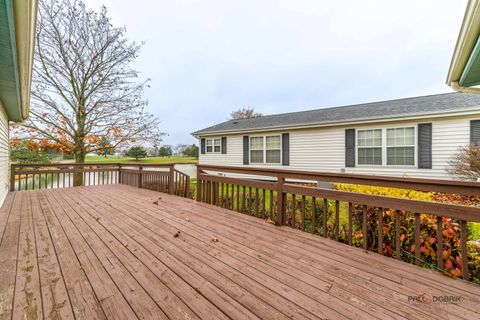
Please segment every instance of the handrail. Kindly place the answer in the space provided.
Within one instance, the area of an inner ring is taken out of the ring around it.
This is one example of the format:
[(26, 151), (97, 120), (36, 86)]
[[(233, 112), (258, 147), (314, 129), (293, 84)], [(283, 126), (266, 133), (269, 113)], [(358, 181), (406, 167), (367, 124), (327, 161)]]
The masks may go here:
[[(190, 178), (189, 176), (175, 169), (175, 164), (152, 164), (108, 163), (87, 163), (83, 164), (71, 163), (57, 163), (53, 164), (11, 164), (11, 170), (10, 191), (28, 190), (54, 188), (62, 188), (83, 185), (120, 184), (125, 184), (141, 188), (145, 188), (177, 195), (185, 197), (189, 196), (190, 190), (189, 191)], [(151, 169), (165, 169), (162, 171)]]
[[(445, 252), (453, 254), (453, 249), (458, 250), (458, 256), (453, 262), (454, 267), (461, 271), (464, 279), (469, 279), (467, 239), (468, 227), (466, 222), (480, 222), (480, 207), (372, 195), (317, 187), (317, 181), (324, 181), (377, 186), (480, 196), (480, 183), (474, 182), (449, 181), (426, 179), (389, 177), (287, 170), (278, 170), (270, 168), (253, 168), (207, 165), (197, 165), (197, 179), (196, 200), (266, 219), (270, 219), (278, 226), (289, 226), (327, 237), (353, 245), (362, 246), (364, 250), (377, 251), (381, 254), (391, 255), (398, 259), (407, 260), (413, 258), (416, 265), (434, 263), (438, 269), (450, 272), (444, 269), (446, 265), (451, 266), (453, 261), (444, 262)], [(433, 252), (428, 258), (421, 250), (425, 246), (425, 231), (435, 241), (428, 244)], [(348, 220), (340, 231), (340, 214), (343, 208), (349, 208), (343, 213)], [(414, 232), (411, 238), (407, 238), (407, 229)], [(436, 260), (428, 262), (435, 254)], [(430, 221), (434, 222), (435, 228), (430, 225)], [(448, 230), (448, 225), (455, 227)], [(446, 229), (448, 236), (443, 234)]]
[(427, 192), (439, 192), (461, 194), (475, 196), (480, 196), (480, 182), (475, 182), (452, 180), (448, 180), (398, 177), (355, 174), (293, 170), (264, 168), (250, 168), (230, 166), (206, 165), (198, 165), (199, 171), (215, 171), (227, 173), (239, 173), (264, 176), (275, 177), (281, 176), (286, 178), (302, 180), (302, 179), (309, 180), (366, 185), (409, 189)]

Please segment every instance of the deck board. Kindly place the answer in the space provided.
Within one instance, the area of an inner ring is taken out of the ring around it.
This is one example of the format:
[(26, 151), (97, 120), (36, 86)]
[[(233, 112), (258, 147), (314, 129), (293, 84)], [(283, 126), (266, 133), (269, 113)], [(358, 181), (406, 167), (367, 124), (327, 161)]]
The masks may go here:
[[(98, 186), (17, 192), (9, 194), (0, 213), (0, 319), (82, 318), (89, 319), (307, 319), (477, 319), (480, 311), (480, 286), (447, 277), (431, 271), (286, 227), (276, 227), (259, 219), (187, 199), (123, 185)], [(421, 293), (436, 295), (460, 295), (462, 300), (457, 304), (417, 304), (408, 301), (408, 296)]]

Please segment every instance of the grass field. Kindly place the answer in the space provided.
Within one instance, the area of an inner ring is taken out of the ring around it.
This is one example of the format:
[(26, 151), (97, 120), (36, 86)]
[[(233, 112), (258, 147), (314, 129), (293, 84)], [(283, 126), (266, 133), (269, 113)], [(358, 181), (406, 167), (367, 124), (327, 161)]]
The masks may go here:
[(134, 158), (118, 156), (106, 156), (108, 157), (100, 156), (86, 156), (86, 163), (136, 163), (140, 164), (145, 163), (145, 164), (152, 163), (160, 164), (171, 163), (178, 163), (195, 164), (199, 161), (197, 158), (187, 157), (149, 157), (136, 160)]

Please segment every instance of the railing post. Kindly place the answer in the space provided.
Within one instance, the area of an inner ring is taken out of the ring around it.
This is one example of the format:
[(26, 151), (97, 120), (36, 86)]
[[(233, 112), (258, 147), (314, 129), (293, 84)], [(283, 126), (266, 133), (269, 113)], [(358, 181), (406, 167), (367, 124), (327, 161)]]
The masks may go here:
[(200, 168), (197, 164), (197, 173), (196, 177), (197, 181), (196, 182), (196, 201), (201, 202), (202, 197), (201, 196), (201, 191), (202, 193), (201, 186), (201, 177), (200, 179), (201, 172)]
[(169, 183), (168, 188), (169, 194), (174, 194), (174, 165), (170, 165), (169, 170)]
[(138, 188), (142, 188), (143, 178), (142, 171), (143, 173), (143, 167), (140, 166), (139, 168), (138, 183)]
[(123, 183), (122, 178), (122, 165), (120, 164), (118, 164), (118, 184), (122, 184)]
[(285, 195), (283, 191), (283, 185), (285, 181), (285, 177), (281, 175), (278, 175), (277, 178), (276, 191), (277, 189), (277, 202), (276, 221), (276, 225), (281, 226), (285, 225)]
[(11, 165), (10, 176), (10, 190), (12, 193), (15, 189), (15, 185), (16, 171), (17, 166), (13, 164)]
[(186, 198), (190, 198), (190, 176), (187, 175), (185, 181), (186, 181), (185, 184), (186, 182), (185, 189), (185, 196)]

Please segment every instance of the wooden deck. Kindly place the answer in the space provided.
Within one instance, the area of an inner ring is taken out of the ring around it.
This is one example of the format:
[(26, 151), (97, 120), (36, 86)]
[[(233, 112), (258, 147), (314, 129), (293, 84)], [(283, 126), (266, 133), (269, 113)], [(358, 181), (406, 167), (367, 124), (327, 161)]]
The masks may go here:
[[(286, 227), (277, 227), (259, 219), (183, 198), (122, 185), (99, 186), (15, 192), (9, 195), (0, 213), (0, 319), (58, 319), (199, 319), (310, 319), (317, 318), (340, 319), (480, 319), (480, 286), (454, 279), (392, 259)], [(457, 304), (445, 303), (420, 304), (409, 300), (409, 296), (416, 296), (423, 293), (428, 297), (441, 296), (460, 296)]]

